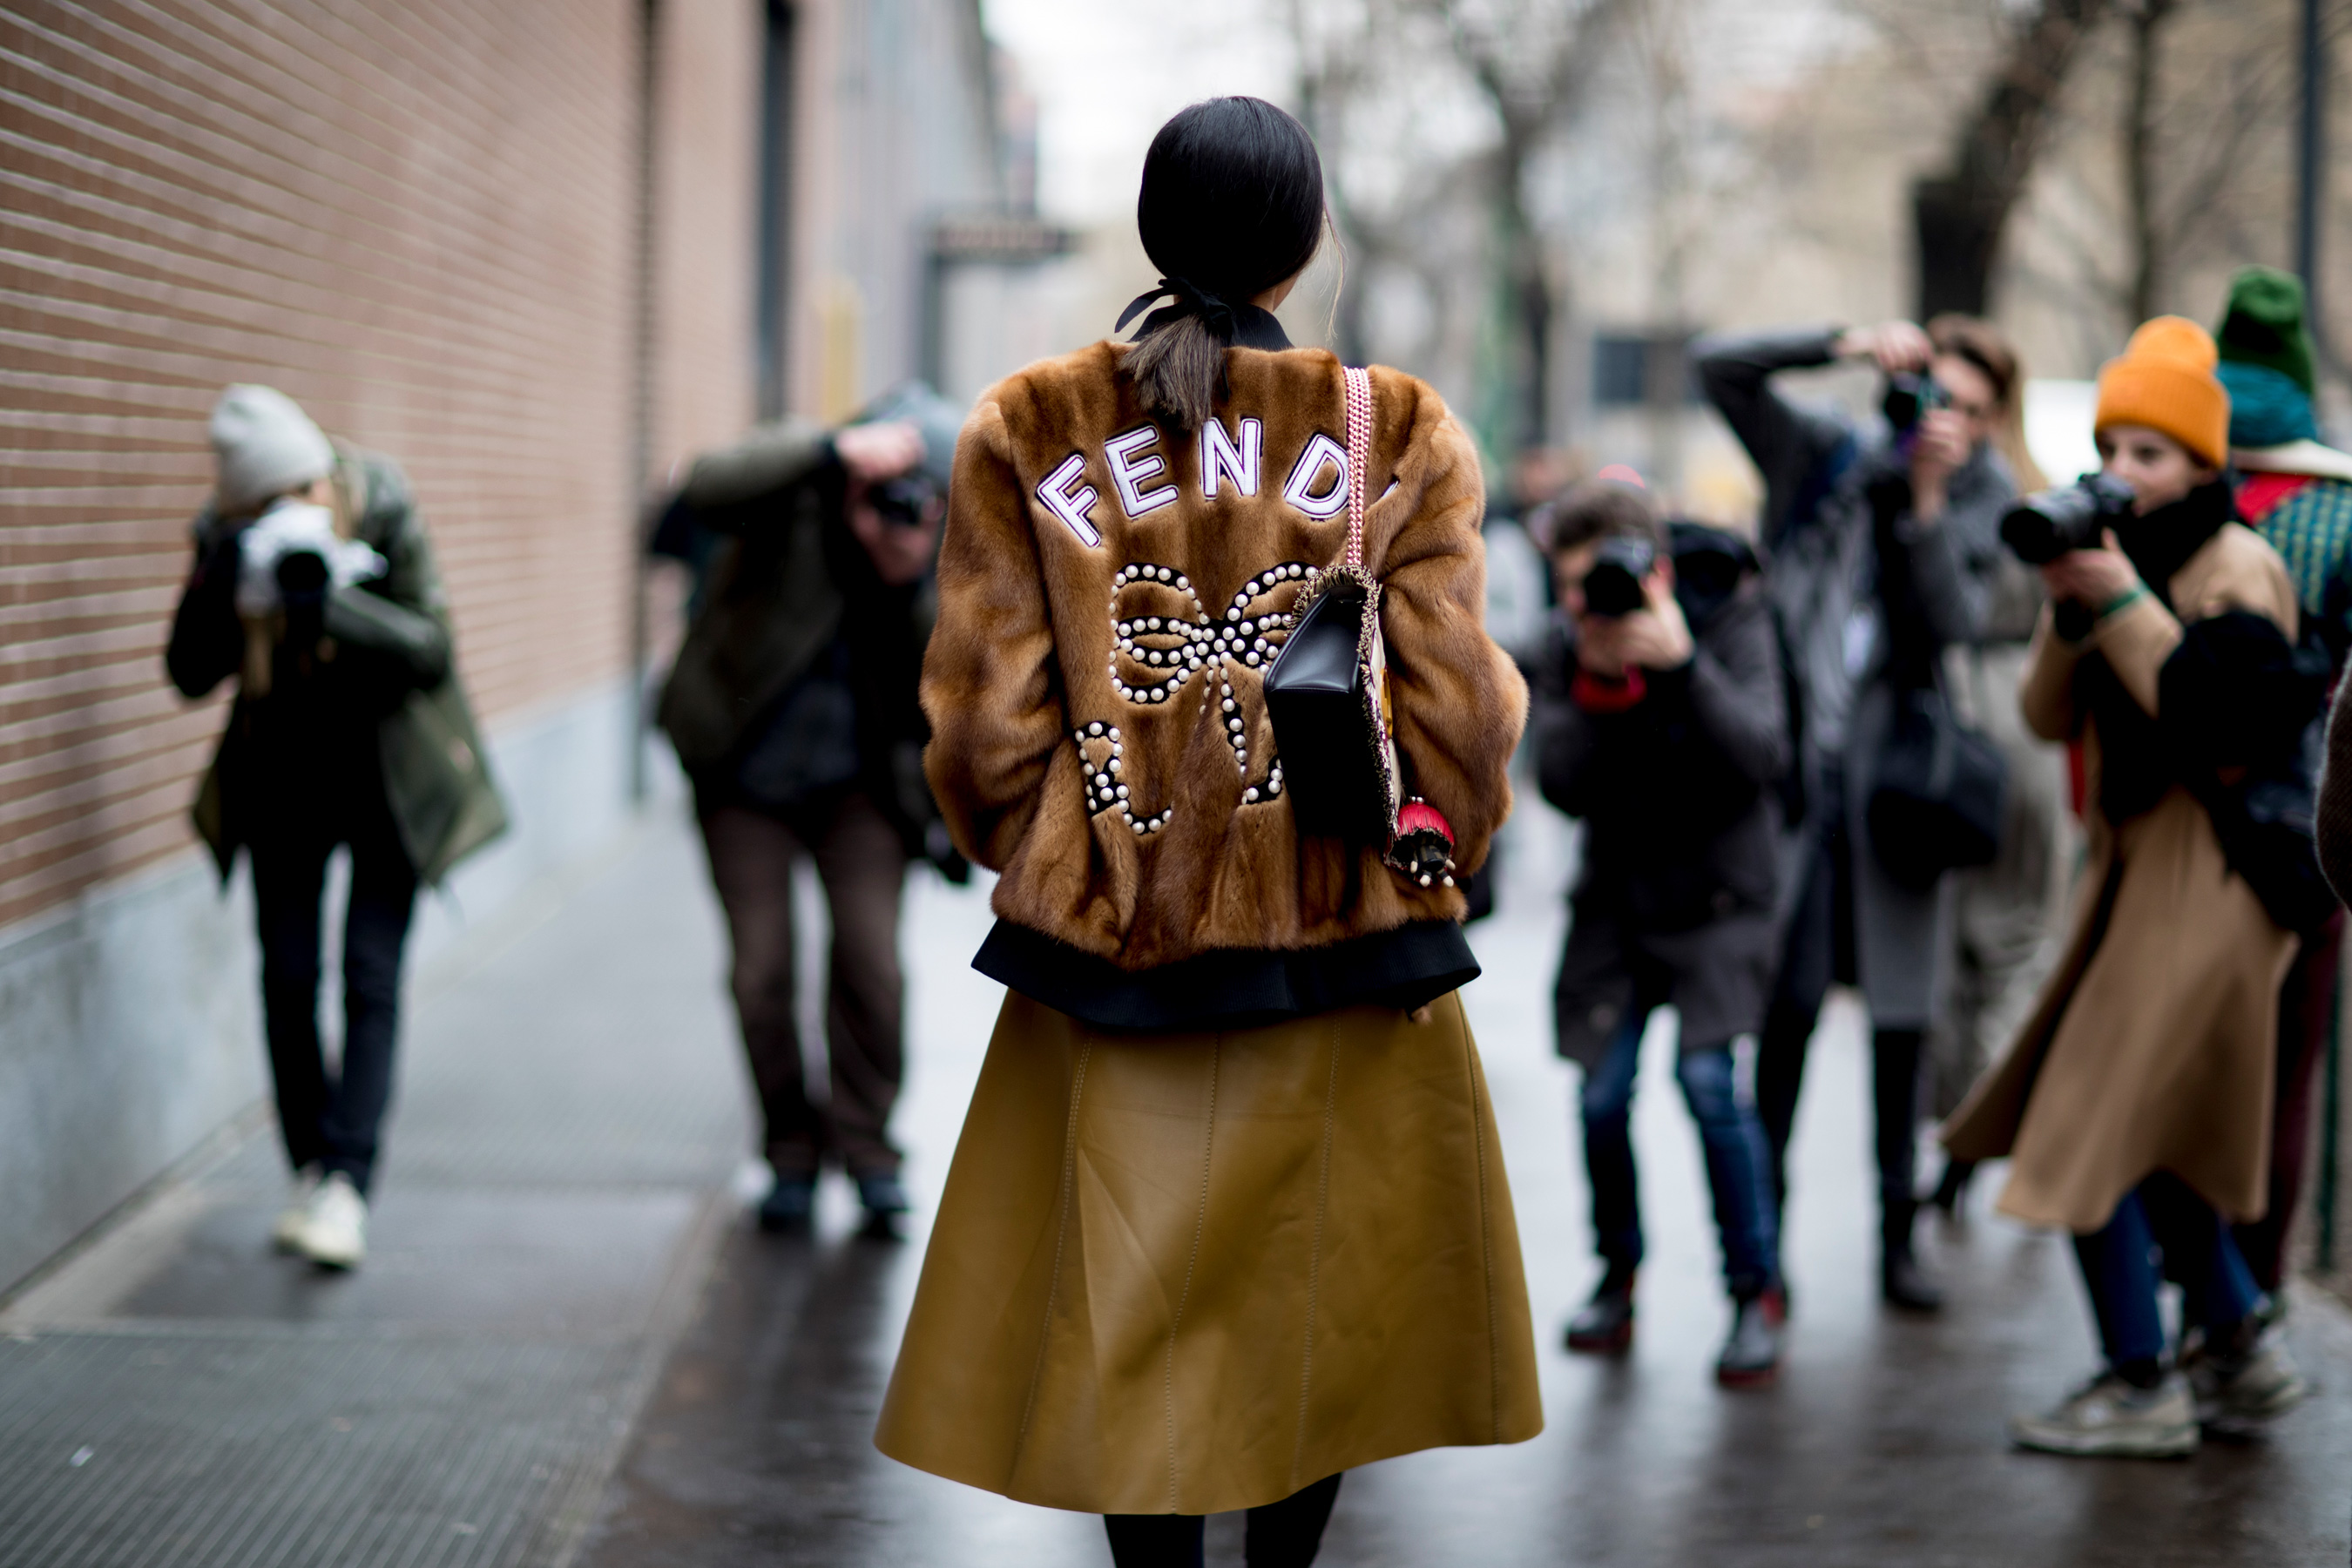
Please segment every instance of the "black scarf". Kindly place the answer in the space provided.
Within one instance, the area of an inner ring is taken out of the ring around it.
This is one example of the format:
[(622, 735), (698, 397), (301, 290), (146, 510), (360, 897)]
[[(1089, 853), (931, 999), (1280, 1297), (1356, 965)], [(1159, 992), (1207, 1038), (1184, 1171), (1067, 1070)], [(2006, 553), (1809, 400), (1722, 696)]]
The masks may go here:
[[(2101, 807), (2111, 823), (2122, 823), (2153, 807), (2172, 784), (2199, 772), (2184, 763), (2185, 740), (2139, 706), (2102, 657), (2094, 655), (2078, 668), (2079, 691), (2098, 722), (2102, 750)], [(2161, 508), (2124, 521), (2116, 530), (2118, 543), (2151, 593), (2171, 610), (2170, 580), (2235, 514), (2234, 499), (2226, 480), (2217, 479)], [(2061, 605), (2076, 611), (2086, 637), (2093, 623), (2092, 612), (2082, 606)]]
[(2224, 525), (2237, 519), (2232, 489), (2225, 478), (2217, 478), (2176, 501), (2126, 521), (2116, 530), (2119, 544), (2145, 584), (2170, 609), (2170, 580)]

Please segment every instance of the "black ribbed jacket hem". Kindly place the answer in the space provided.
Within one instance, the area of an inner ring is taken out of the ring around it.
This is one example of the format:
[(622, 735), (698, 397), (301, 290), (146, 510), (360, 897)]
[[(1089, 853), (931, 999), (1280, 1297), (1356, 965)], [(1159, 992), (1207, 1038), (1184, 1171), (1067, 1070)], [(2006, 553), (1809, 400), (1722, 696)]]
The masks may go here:
[(1366, 1004), (1411, 1010), (1466, 984), (1482, 972), (1459, 925), (1450, 921), (1421, 921), (1321, 947), (1290, 951), (1217, 950), (1164, 966), (1132, 973), (1034, 931), (999, 920), (971, 963), (977, 971), (1038, 1002), (1097, 1027), (1135, 1032), (1187, 1032), (1246, 1029)]

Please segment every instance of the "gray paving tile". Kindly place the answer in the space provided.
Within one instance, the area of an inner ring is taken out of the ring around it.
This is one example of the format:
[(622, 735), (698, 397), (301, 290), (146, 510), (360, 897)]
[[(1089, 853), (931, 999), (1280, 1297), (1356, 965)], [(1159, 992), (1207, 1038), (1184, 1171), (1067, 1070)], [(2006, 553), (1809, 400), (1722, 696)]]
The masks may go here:
[(676, 1252), (700, 1205), (694, 1192), (402, 1191), (394, 1187), (371, 1216), (370, 1255), (364, 1268), (349, 1275), (299, 1267), (272, 1252), (268, 1238), (275, 1205), (236, 1204), (213, 1208), (192, 1228), (181, 1251), (112, 1310), (120, 1317), (198, 1321), (220, 1319), (312, 1323), (381, 1323), (511, 1333), (612, 1333), (641, 1331), (668, 1279)]

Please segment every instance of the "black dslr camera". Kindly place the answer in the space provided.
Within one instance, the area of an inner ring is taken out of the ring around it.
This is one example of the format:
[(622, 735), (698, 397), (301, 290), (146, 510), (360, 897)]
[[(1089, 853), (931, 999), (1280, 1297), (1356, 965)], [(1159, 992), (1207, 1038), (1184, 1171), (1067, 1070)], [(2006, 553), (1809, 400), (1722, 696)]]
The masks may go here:
[(1895, 373), (1890, 375), (1882, 405), (1883, 413), (1898, 438), (1914, 435), (1924, 413), (1950, 405), (1950, 395), (1930, 374)]
[(942, 489), (929, 474), (919, 468), (870, 486), (866, 499), (887, 525), (918, 529), (926, 523), (930, 507)]
[(2135, 494), (2127, 485), (2103, 473), (2086, 474), (2074, 485), (2047, 489), (2017, 500), (2003, 518), (2000, 531), (2004, 542), (2022, 562), (2034, 566), (2044, 565), (2071, 552), (2100, 547), (2105, 531), (2133, 513)]
[(1582, 586), (1586, 613), (1612, 618), (1642, 609), (1647, 602), (1642, 583), (1654, 566), (1656, 550), (1651, 541), (1634, 537), (1611, 536), (1599, 542), (1594, 563), (1584, 577)]
[(310, 647), (322, 634), (324, 611), (331, 576), (324, 559), (316, 550), (299, 549), (289, 551), (277, 561), (274, 574), (279, 588), (280, 607), (285, 618), (285, 640), (298, 647)]

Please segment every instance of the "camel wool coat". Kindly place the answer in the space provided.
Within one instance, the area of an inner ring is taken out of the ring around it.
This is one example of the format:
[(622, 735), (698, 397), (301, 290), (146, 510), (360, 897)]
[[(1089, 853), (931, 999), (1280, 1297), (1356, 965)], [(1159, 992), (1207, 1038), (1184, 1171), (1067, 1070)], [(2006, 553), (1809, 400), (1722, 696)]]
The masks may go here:
[(2268, 617), (2293, 641), (2300, 616), (2294, 589), (2277, 554), (2248, 528), (2226, 523), (2170, 579), (2171, 611), (2151, 594), (2100, 621), (2085, 643), (2071, 646), (2054, 634), (2051, 610), (2042, 612), (2020, 690), (2026, 723), (2044, 740), (2080, 740), (2087, 788), (2087, 845), (2065, 950), (2017, 1037), (1945, 1125), (1942, 1140), (1955, 1158), (2013, 1160), (2000, 1210), (2025, 1222), (2086, 1234), (2105, 1226), (2122, 1197), (2159, 1169), (2178, 1174), (2228, 1220), (2245, 1223), (2264, 1214), (2278, 999), (2283, 978), (2298, 948), (2297, 937), (2275, 924), (2246, 881), (2231, 868), (2205, 806), (2177, 783), (2150, 809), (2117, 825), (2098, 809), (2103, 756), (2098, 723), (2078, 701), (2077, 667), (2095, 651), (2145, 711), (2157, 713), (2159, 673), (2189, 623), (2237, 609)]
[[(1507, 1177), (1481, 1066), (1457, 994), (1413, 1006), (1381, 1002), (1379, 975), (1268, 1021), (1116, 1029), (1010, 989), (956, 1151), (875, 1440), (908, 1465), (1027, 1502), (1098, 1513), (1213, 1513), (1271, 1503), (1341, 1469), (1428, 1447), (1517, 1442), (1541, 1429), (1532, 1331)], [(1202, 432), (1177, 434), (1148, 419), (1118, 367), (1124, 347), (1106, 343), (1024, 370), (983, 395), (962, 435), (940, 564), (940, 612), (921, 692), (933, 731), (925, 767), (958, 847), (999, 875), (995, 911), (1078, 964), (1132, 973), (1381, 940), (1380, 933), (1459, 919), (1459, 893), (1409, 885), (1367, 847), (1296, 832), (1261, 683), (1307, 574), (1339, 558), (1347, 526), (1341, 367), (1323, 351), (1231, 348), (1226, 391)], [(1475, 447), (1433, 391), (1406, 374), (1377, 371), (1365, 563), (1381, 578), (1397, 736), (1420, 788), (1455, 828), (1457, 861), (1477, 865), (1510, 802), (1505, 770), (1524, 721), (1524, 685), (1483, 629), (1482, 489)]]

